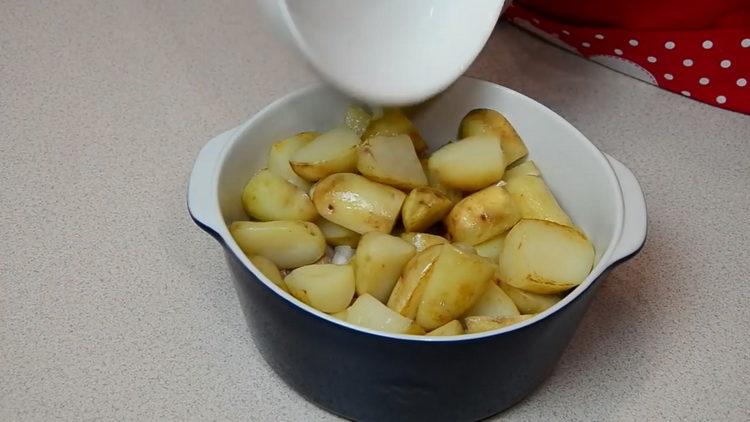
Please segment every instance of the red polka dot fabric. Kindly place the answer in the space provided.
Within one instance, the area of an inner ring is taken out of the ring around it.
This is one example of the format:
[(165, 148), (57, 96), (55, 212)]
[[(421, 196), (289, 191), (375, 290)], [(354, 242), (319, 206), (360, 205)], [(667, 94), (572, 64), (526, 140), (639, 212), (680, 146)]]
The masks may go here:
[[(509, 7), (504, 16), (516, 25), (560, 47), (620, 72), (681, 95), (715, 106), (743, 113), (750, 114), (750, 0), (747, 0), (742, 7), (747, 9), (747, 22), (736, 18), (724, 26), (716, 27), (716, 18), (708, 29), (695, 29), (696, 23), (691, 22), (691, 29), (682, 30), (672, 28), (665, 30), (645, 28), (635, 23), (630, 29), (626, 22), (614, 22), (620, 26), (598, 26), (603, 23), (589, 9), (588, 14), (596, 26), (578, 21), (573, 22), (554, 13), (544, 13), (537, 5), (533, 8), (517, 3)], [(560, 8), (567, 2), (574, 8), (573, 1), (555, 1), (555, 7)], [(693, 22), (701, 17), (696, 13)]]

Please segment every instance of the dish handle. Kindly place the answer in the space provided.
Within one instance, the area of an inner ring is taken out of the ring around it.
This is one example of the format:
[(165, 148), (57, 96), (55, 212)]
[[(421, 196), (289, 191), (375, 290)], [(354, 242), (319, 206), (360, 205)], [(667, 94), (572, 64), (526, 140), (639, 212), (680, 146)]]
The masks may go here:
[(206, 143), (197, 156), (188, 182), (187, 204), (189, 213), (197, 225), (220, 241), (219, 229), (224, 224), (217, 203), (217, 177), (216, 173), (219, 156), (228, 142), (234, 135), (237, 128), (233, 128), (215, 137)]
[(622, 232), (619, 240), (613, 251), (611, 262), (615, 263), (629, 257), (637, 252), (643, 245), (646, 239), (648, 220), (645, 199), (641, 187), (633, 173), (623, 164), (605, 153), (605, 155), (614, 170), (622, 191), (624, 204), (624, 220)]

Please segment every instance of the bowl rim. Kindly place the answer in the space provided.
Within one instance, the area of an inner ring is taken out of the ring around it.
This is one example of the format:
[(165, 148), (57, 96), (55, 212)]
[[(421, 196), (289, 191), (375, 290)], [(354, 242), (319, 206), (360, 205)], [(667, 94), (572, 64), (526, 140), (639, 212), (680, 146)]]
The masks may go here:
[(322, 83), (316, 83), (291, 92), (277, 99), (264, 107), (235, 129), (230, 131), (229, 137), (213, 163), (212, 183), (215, 194), (215, 211), (222, 223), (215, 232), (193, 217), (194, 221), (203, 229), (210, 233), (231, 252), (256, 279), (267, 288), (273, 291), (292, 307), (339, 326), (359, 333), (383, 338), (413, 342), (448, 343), (474, 341), (517, 331), (537, 323), (561, 311), (581, 296), (608, 270), (638, 253), (639, 249), (625, 257), (613, 260), (612, 256), (622, 235), (624, 224), (624, 200), (621, 185), (611, 164), (604, 154), (574, 126), (562, 117), (544, 105), (525, 95), (504, 86), (472, 77), (462, 76), (454, 84), (463, 84), (470, 83), (483, 85), (482, 89), (498, 90), (521, 101), (529, 102), (542, 113), (554, 120), (567, 129), (569, 134), (580, 144), (591, 151), (605, 171), (608, 183), (615, 194), (615, 221), (610, 242), (584, 281), (553, 306), (524, 321), (505, 327), (478, 333), (449, 336), (431, 336), (390, 333), (359, 326), (338, 319), (298, 300), (272, 282), (250, 262), (249, 258), (243, 253), (229, 232), (227, 223), (222, 216), (218, 193), (218, 186), (221, 172), (227, 157), (235, 144), (247, 134), (258, 121), (267, 115), (276, 113), (289, 103), (301, 97), (313, 94), (319, 90), (333, 90), (332, 86)]

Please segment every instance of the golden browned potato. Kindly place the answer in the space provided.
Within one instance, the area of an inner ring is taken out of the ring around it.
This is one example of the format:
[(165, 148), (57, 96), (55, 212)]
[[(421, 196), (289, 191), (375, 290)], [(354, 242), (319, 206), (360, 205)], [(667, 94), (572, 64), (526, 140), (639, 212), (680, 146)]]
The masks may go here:
[(303, 132), (288, 138), (277, 142), (272, 145), (269, 151), (268, 160), (268, 169), (273, 173), (283, 178), (307, 192), (311, 186), (309, 182), (298, 175), (294, 172), (290, 164), (291, 156), (298, 150), (320, 135), (318, 132)]
[(470, 309), (465, 312), (464, 316), (478, 316), (505, 317), (521, 315), (513, 300), (499, 287), (492, 282), (483, 295)]
[(365, 294), (358, 297), (352, 305), (348, 308), (345, 320), (352, 324), (372, 329), (391, 333), (402, 334), (424, 334), (424, 330), (416, 324), (410, 319), (403, 316), (389, 308), (369, 294)]
[(358, 106), (352, 105), (348, 107), (348, 108), (345, 114), (344, 123), (345, 126), (350, 129), (358, 136), (362, 136), (369, 125), (372, 118), (364, 109)]
[(448, 240), (441, 236), (431, 234), (427, 233), (411, 232), (401, 233), (400, 237), (404, 240), (410, 243), (415, 246), (417, 252), (421, 252), (426, 249), (432, 246), (446, 243), (450, 243)]
[(387, 233), (391, 231), (400, 213), (401, 207), (406, 196), (403, 192), (392, 187), (371, 181), (362, 176), (350, 173), (338, 173), (329, 176), (317, 183), (313, 189), (312, 194), (313, 202), (320, 215), (326, 219), (360, 234), (372, 231)]
[(504, 243), (507, 231), (474, 246), (478, 255), (486, 258), (495, 263), (499, 262), (499, 256), (504, 246)]
[(401, 276), (392, 290), (387, 306), (395, 311), (408, 318), (414, 319), (416, 315), (418, 307), (428, 279), (432, 271), (434, 263), (441, 251), (441, 247), (436, 245), (416, 254), (406, 265)]
[(407, 232), (419, 232), (427, 229), (434, 224), (440, 221), (451, 209), (453, 205), (452, 201), (446, 195), (435, 189), (430, 187), (419, 187), (411, 190), (404, 201), (402, 209), (402, 221)]
[(458, 142), (449, 143), (436, 151), (429, 157), (428, 168), (432, 175), (438, 179), (441, 183), (449, 187), (471, 192), (479, 190), (500, 181), (504, 173), (505, 165), (503, 153), (500, 145), (493, 136), (481, 135), (464, 139)]
[(290, 162), (292, 168), (296, 174), (309, 181), (317, 181), (331, 174), (345, 172), (351, 172), (356, 169), (357, 161), (357, 149), (361, 139), (351, 130), (347, 128), (336, 128), (317, 137), (296, 151), (292, 156)]
[(460, 335), (464, 334), (464, 329), (461, 323), (457, 320), (453, 320), (449, 322), (425, 334), (425, 335), (430, 336), (449, 336)]
[(568, 226), (573, 226), (571, 219), (560, 206), (544, 181), (538, 169), (531, 160), (517, 166), (506, 175), (506, 188), (511, 195), (521, 212), (522, 218), (531, 219), (545, 220)]
[(521, 217), (520, 212), (506, 189), (500, 186), (491, 186), (466, 197), (456, 204), (444, 220), (447, 229), (454, 241), (476, 245), (503, 233), (512, 227)]
[(387, 108), (383, 110), (383, 115), (372, 120), (362, 136), (363, 141), (376, 136), (394, 136), (404, 134), (409, 136), (414, 146), (415, 151), (420, 155), (427, 151), (427, 145), (417, 129), (399, 108)]
[(413, 245), (397, 237), (388, 234), (377, 232), (368, 232), (362, 236), (353, 261), (353, 265), (355, 269), (356, 289), (358, 295), (370, 294), (382, 303), (387, 301), (406, 263), (417, 253)]
[(318, 260), (325, 252), (326, 246), (325, 239), (319, 228), (315, 224), (304, 221), (280, 221), (262, 222), (236, 221), (231, 224), (229, 228), (231, 234), (239, 246), (247, 256), (261, 255), (269, 259), (279, 268), (288, 269), (310, 264)]
[(507, 181), (515, 177), (527, 175), (534, 176), (540, 176), (541, 174), (537, 166), (532, 160), (527, 160), (529, 161), (524, 161), (507, 168), (505, 173), (503, 179)]
[(466, 138), (478, 135), (492, 135), (499, 140), (503, 151), (506, 166), (527, 155), (528, 151), (525, 145), (509, 121), (500, 113), (496, 111), (488, 109), (475, 109), (468, 113), (463, 119), (460, 126), (460, 137)]
[(351, 265), (343, 265), (324, 264), (320, 265), (309, 265), (298, 268), (290, 272), (284, 280), (291, 294), (301, 301), (321, 311), (329, 313), (336, 313), (345, 310), (349, 305), (354, 295), (355, 285), (354, 273)]
[(265, 168), (254, 175), (244, 187), (242, 195), (242, 202), (244, 209), (248, 216), (261, 221), (294, 220), (312, 221), (317, 218), (318, 214), (307, 192), (302, 190), (282, 177), (275, 174)]
[(493, 330), (516, 324), (526, 320), (534, 316), (535, 315), (517, 315), (519, 316), (499, 317), (477, 316), (471, 316), (464, 319), (466, 326), (466, 333), (470, 334)]
[(338, 246), (347, 245), (356, 248), (361, 236), (360, 234), (334, 223), (323, 218), (320, 218), (315, 222), (318, 226), (323, 234), (328, 244), (334, 246)]
[(500, 282), (500, 287), (513, 301), (516, 305), (519, 311), (524, 314), (532, 314), (539, 313), (551, 307), (561, 300), (561, 296), (557, 295), (548, 295), (529, 292), (516, 288), (504, 282)]
[(384, 136), (372, 137), (363, 142), (358, 149), (358, 160), (357, 169), (365, 176), (372, 180), (402, 189), (410, 189), (422, 186), (426, 186), (428, 182), (410, 139), (407, 135), (399, 135), (390, 137)]
[(260, 255), (255, 255), (248, 258), (258, 270), (262, 273), (270, 280), (275, 284), (284, 290), (289, 291), (278, 268), (272, 261)]
[(449, 244), (444, 244), (433, 247), (440, 248), (440, 253), (434, 263), (427, 277), (426, 284), (418, 307), (415, 322), (427, 330), (432, 330), (459, 317), (471, 307), (482, 296), (489, 285), (495, 270), (494, 266), (479, 256), (463, 252)]
[(451, 200), (451, 202), (454, 206), (457, 203), (463, 198), (463, 194), (461, 190), (452, 188), (445, 185), (429, 170), (428, 163), (429, 160), (426, 157), (420, 160), (424, 172), (427, 177), (429, 186), (439, 191)]
[(518, 222), (507, 235), (504, 248), (499, 260), (498, 276), (504, 282), (514, 287), (535, 293), (548, 294), (563, 292), (576, 286), (585, 280), (592, 268), (595, 256), (593, 247), (586, 237), (576, 229), (548, 221), (524, 219)]

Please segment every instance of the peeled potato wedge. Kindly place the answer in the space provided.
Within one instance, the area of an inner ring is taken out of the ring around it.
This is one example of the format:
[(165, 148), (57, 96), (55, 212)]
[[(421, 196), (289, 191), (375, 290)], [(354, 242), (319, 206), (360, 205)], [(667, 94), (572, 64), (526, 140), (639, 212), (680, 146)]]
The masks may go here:
[(572, 227), (574, 223), (560, 206), (544, 181), (538, 169), (532, 161), (521, 164), (512, 170), (506, 177), (506, 188), (521, 212), (522, 218), (531, 219), (545, 220)]
[(254, 219), (262, 221), (293, 220), (313, 221), (318, 214), (307, 192), (302, 190), (282, 177), (273, 173), (267, 169), (263, 169), (254, 175), (244, 187), (242, 195), (242, 204), (247, 215)]
[(408, 135), (412, 142), (416, 152), (420, 155), (427, 151), (427, 145), (417, 129), (399, 108), (385, 108), (382, 115), (372, 120), (362, 136), (363, 141), (378, 136), (395, 136), (403, 134)]
[(503, 177), (505, 166), (503, 152), (495, 137), (479, 135), (464, 139), (458, 142), (450, 143), (442, 147), (431, 155), (428, 161), (429, 171), (443, 184), (449, 187), (471, 192), (479, 190), (499, 181)]
[(312, 193), (313, 203), (322, 217), (348, 229), (361, 234), (373, 231), (389, 233), (392, 229), (400, 213), (401, 207), (406, 196), (403, 192), (392, 187), (371, 181), (362, 176), (350, 173), (338, 173), (329, 176), (317, 183), (314, 187)]
[(497, 329), (516, 324), (526, 320), (534, 316), (535, 315), (517, 315), (519, 316), (501, 317), (475, 316), (471, 316), (464, 319), (466, 326), (466, 333), (470, 334), (488, 331)]
[(427, 229), (434, 224), (440, 221), (451, 209), (453, 205), (451, 199), (436, 189), (428, 187), (420, 187), (411, 190), (404, 201), (402, 209), (402, 221), (407, 232), (419, 232)]
[(410, 319), (403, 316), (389, 308), (372, 296), (367, 293), (358, 297), (352, 305), (347, 310), (346, 321), (352, 324), (372, 329), (391, 333), (402, 334), (424, 334), (424, 330), (416, 324)]
[(484, 293), (489, 285), (495, 270), (494, 266), (479, 256), (463, 252), (450, 244), (434, 246), (441, 249), (427, 277), (426, 284), (418, 307), (415, 321), (426, 330), (432, 330), (464, 314)]
[(528, 154), (528, 150), (516, 131), (507, 119), (500, 113), (496, 111), (488, 109), (476, 109), (471, 111), (462, 119), (459, 130), (461, 138), (467, 138), (478, 135), (491, 135), (500, 141), (501, 146), (504, 153), (504, 158), (506, 166), (520, 159)]
[(448, 240), (441, 236), (431, 234), (427, 233), (411, 232), (407, 232), (400, 235), (401, 239), (405, 240), (415, 246), (417, 252), (421, 252), (430, 247), (439, 244), (450, 243)]
[(284, 280), (291, 294), (301, 301), (321, 311), (329, 313), (336, 313), (345, 310), (350, 304), (355, 292), (355, 281), (353, 268), (349, 265), (318, 264), (299, 267), (289, 273)]
[(392, 291), (387, 303), (387, 306), (407, 318), (414, 319), (429, 277), (432, 272), (435, 261), (441, 252), (441, 247), (436, 245), (416, 254), (405, 266), (402, 275), (398, 280)]
[(326, 245), (324, 236), (320, 230), (315, 224), (304, 221), (283, 221), (261, 222), (238, 221), (232, 223), (229, 227), (230, 232), (241, 249), (247, 256), (261, 255), (269, 259), (278, 267), (284, 269), (295, 268), (315, 262), (325, 253)]
[(539, 169), (533, 161), (529, 160), (530, 161), (525, 161), (513, 166), (506, 169), (503, 179), (506, 181), (519, 176), (541, 176)]
[(464, 329), (462, 324), (457, 320), (453, 320), (431, 331), (426, 333), (425, 335), (430, 336), (449, 336), (460, 335), (464, 334)]
[(485, 292), (470, 309), (465, 312), (464, 316), (478, 316), (501, 317), (508, 317), (521, 315), (513, 300), (499, 287), (495, 283), (491, 283)]
[(454, 241), (476, 245), (503, 233), (512, 227), (521, 217), (520, 211), (505, 188), (493, 185), (466, 197), (456, 204), (444, 220), (447, 229)]
[(290, 161), (294, 153), (314, 139), (319, 136), (319, 132), (303, 132), (288, 138), (277, 142), (272, 145), (269, 151), (268, 160), (268, 169), (273, 173), (283, 178), (307, 192), (312, 184), (300, 176), (291, 168)]
[(362, 236), (353, 261), (356, 283), (356, 291), (358, 295), (370, 294), (378, 300), (385, 303), (388, 299), (405, 265), (416, 253), (415, 247), (409, 243), (397, 237), (388, 234), (377, 232), (368, 232)]
[(361, 136), (367, 128), (372, 118), (364, 109), (358, 106), (352, 105), (348, 107), (348, 108), (345, 114), (344, 123), (345, 127), (351, 129), (357, 136)]
[(372, 180), (402, 189), (411, 189), (422, 186), (426, 186), (428, 182), (410, 139), (407, 135), (399, 135), (395, 136), (380, 136), (372, 137), (363, 142), (358, 149), (357, 158), (357, 168), (361, 174)]
[(248, 258), (258, 270), (262, 273), (270, 280), (275, 284), (284, 290), (289, 291), (278, 268), (271, 260), (260, 255), (255, 255)]
[(347, 245), (356, 248), (361, 236), (360, 234), (320, 217), (316, 222), (324, 236), (328, 244), (334, 246), (338, 246)]
[(357, 161), (357, 148), (360, 143), (360, 138), (349, 128), (336, 128), (317, 137), (296, 151), (290, 159), (291, 166), (295, 173), (308, 181), (317, 181), (331, 174), (345, 172), (351, 172), (356, 169)]
[(454, 205), (460, 201), (463, 198), (463, 194), (461, 190), (449, 187), (443, 184), (429, 169), (428, 165), (429, 159), (424, 158), (420, 160), (426, 176), (427, 176), (429, 186), (437, 190), (442, 193), (452, 201), (450, 202)]
[(513, 301), (521, 313), (526, 314), (534, 314), (539, 313), (551, 307), (561, 300), (561, 296), (557, 295), (548, 295), (529, 292), (516, 288), (501, 281), (499, 286)]
[(580, 284), (588, 275), (594, 263), (594, 248), (585, 236), (576, 229), (549, 221), (524, 219), (516, 224), (507, 235), (504, 248), (499, 260), (499, 276), (502, 281), (516, 288), (540, 294), (551, 294), (566, 291)]
[(487, 240), (474, 246), (478, 255), (486, 258), (490, 260), (491, 262), (496, 263), (499, 261), (499, 256), (503, 249), (507, 232), (501, 234)]

